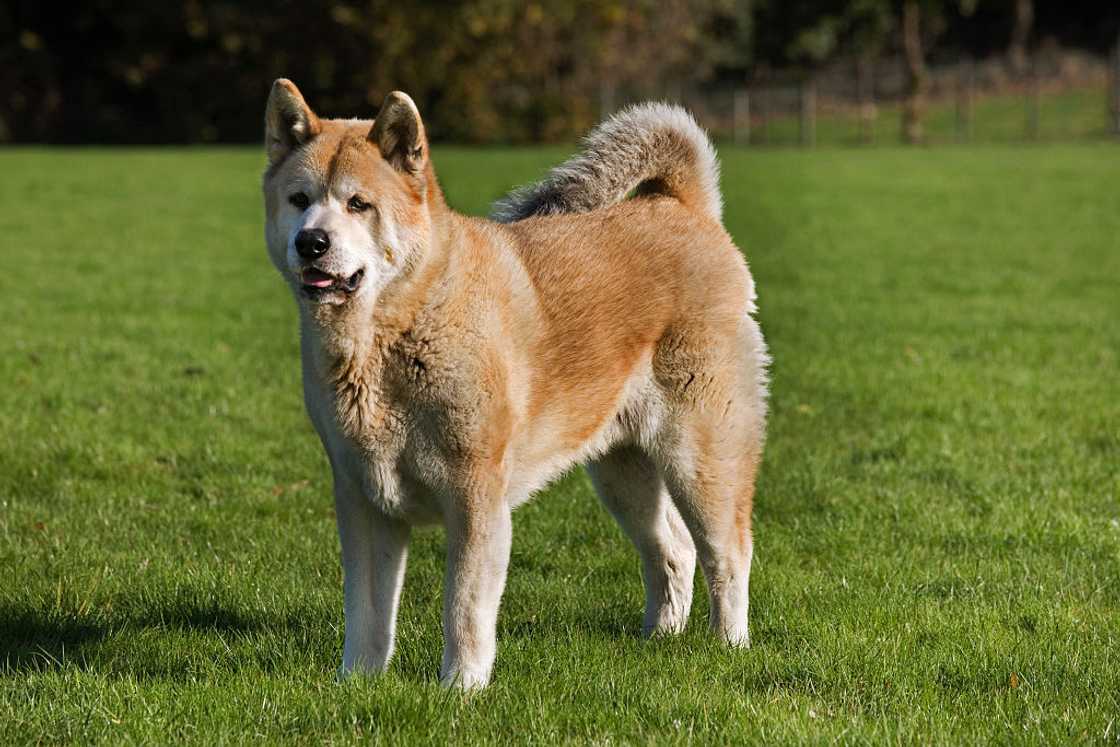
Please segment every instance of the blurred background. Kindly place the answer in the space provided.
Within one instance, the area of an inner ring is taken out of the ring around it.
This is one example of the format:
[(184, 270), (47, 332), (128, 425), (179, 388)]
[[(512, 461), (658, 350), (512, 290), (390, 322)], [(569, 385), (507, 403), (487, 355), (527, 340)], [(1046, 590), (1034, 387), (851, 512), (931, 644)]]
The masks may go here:
[(435, 141), (472, 143), (569, 141), (604, 115), (632, 100), (655, 98), (685, 102), (717, 137), (751, 145), (1098, 138), (1120, 133), (1120, 3), (1095, 0), (670, 0), (621, 3), (586, 0), (365, 2), (158, 2), (91, 0), (63, 10), (49, 3), (18, 0), (0, 8), (0, 143), (240, 143), (260, 140), (262, 107), (272, 78), (294, 78), (317, 111), (334, 116), (372, 116), (385, 93), (399, 87), (417, 99)]

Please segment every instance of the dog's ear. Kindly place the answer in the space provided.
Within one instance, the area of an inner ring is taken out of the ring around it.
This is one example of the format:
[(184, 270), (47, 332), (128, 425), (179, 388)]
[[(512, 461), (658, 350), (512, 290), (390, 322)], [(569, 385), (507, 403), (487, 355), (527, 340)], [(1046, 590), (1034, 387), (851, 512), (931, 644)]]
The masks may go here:
[(275, 164), (281, 160), (293, 149), (319, 134), (321, 127), (319, 119), (306, 103), (297, 87), (289, 80), (281, 78), (274, 81), (268, 100), (265, 119), (266, 127), (266, 148), (270, 164)]
[(383, 158), (399, 171), (413, 175), (417, 175), (422, 171), (427, 160), (427, 142), (424, 127), (416, 105), (408, 95), (395, 90), (387, 95), (368, 135), (369, 140), (377, 146)]

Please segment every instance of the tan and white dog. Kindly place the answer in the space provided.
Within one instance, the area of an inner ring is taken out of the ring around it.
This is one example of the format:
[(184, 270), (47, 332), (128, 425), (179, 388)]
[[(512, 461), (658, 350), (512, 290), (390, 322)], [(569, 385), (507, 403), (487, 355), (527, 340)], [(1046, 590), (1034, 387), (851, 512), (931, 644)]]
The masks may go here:
[(717, 158), (707, 137), (683, 109), (654, 103), (625, 110), (590, 133), (583, 153), (495, 207), (495, 221), (465, 217), (448, 208), (435, 177), (421, 117), (409, 96), (391, 92), (374, 120), (320, 120), (290, 81), (277, 80), (265, 113), (268, 165), (263, 181), (267, 244), (272, 261), (293, 290), (299, 307), (305, 404), (332, 466), (344, 575), (345, 641), (340, 673), (383, 670), (390, 661), (411, 525), (441, 521), (447, 533), (441, 680), (467, 689), (487, 684), (495, 657), (497, 615), (510, 555), (512, 510), (573, 463), (586, 462), (599, 496), (640, 552), (646, 593), (645, 634), (681, 631), (689, 615), (697, 555), (708, 585), (713, 633), (734, 646), (748, 646), (748, 586), (752, 554), (751, 509), (764, 435), (767, 354), (754, 312), (754, 285), (743, 259), (722, 226)]

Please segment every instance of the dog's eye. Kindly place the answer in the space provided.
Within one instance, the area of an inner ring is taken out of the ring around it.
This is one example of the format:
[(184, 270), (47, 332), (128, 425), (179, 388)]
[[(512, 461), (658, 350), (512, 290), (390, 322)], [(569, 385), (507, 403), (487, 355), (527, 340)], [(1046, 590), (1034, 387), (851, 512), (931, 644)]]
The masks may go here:
[(307, 195), (301, 192), (290, 194), (289, 199), (290, 204), (300, 210), (305, 210), (309, 207), (310, 201)]
[(361, 213), (371, 209), (371, 204), (361, 199), (359, 196), (356, 195), (351, 197), (348, 203), (348, 209), (354, 213)]

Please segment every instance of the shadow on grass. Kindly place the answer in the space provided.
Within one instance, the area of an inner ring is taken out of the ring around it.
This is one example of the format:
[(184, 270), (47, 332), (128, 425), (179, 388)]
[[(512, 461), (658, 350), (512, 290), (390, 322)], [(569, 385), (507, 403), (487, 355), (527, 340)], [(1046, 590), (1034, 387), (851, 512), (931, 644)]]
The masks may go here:
[(10, 608), (0, 608), (0, 675), (46, 670), (60, 665), (62, 660), (91, 643), (102, 640), (108, 634), (108, 629), (100, 625), (72, 620), (39, 617), (29, 610), (14, 610)]
[[(80, 668), (90, 670), (103, 668), (90, 663), (100, 661), (99, 648), (113, 638), (120, 636), (168, 635), (181, 632), (211, 633), (223, 639), (280, 630), (290, 632), (308, 625), (306, 618), (273, 616), (267, 614), (249, 613), (215, 602), (183, 597), (164, 601), (148, 610), (138, 612), (79, 615), (72, 612), (13, 604), (0, 605), (0, 676), (46, 671), (77, 663)], [(135, 674), (148, 673), (149, 667), (138, 663), (130, 664), (127, 657), (116, 657), (113, 666), (104, 668), (119, 671), (123, 658), (127, 670)]]

